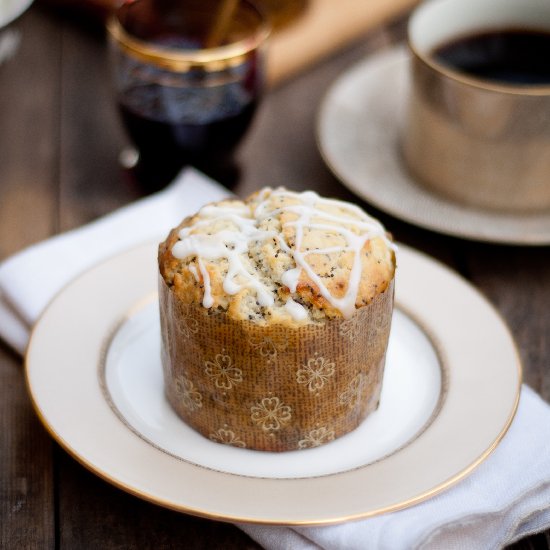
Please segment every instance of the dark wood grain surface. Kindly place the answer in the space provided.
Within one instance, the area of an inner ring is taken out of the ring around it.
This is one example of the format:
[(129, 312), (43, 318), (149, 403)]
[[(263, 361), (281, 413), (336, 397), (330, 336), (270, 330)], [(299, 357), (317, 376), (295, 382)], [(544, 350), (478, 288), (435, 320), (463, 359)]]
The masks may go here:
[[(77, 227), (138, 198), (142, 193), (122, 171), (117, 159), (126, 142), (112, 101), (104, 34), (33, 7), (15, 25), (22, 33), (22, 43), (14, 58), (0, 66), (0, 259), (58, 232)], [(251, 549), (259, 547), (235, 526), (197, 518), (162, 509), (118, 490), (92, 475), (54, 443), (35, 416), (25, 387), (22, 360), (6, 346), (0, 343), (0, 548), (122, 549), (133, 548), (228, 548)], [(313, 188), (326, 195), (362, 202), (345, 189), (324, 166), (315, 143), (315, 125), (319, 102), (334, 79), (361, 58), (403, 37), (403, 20), (369, 34), (355, 44), (269, 92), (239, 153), (242, 175), (235, 192), (244, 195), (260, 186), (283, 184), (296, 189)], [(525, 371), (525, 381), (550, 401), (550, 253), (547, 248), (526, 248), (479, 244), (424, 231), (369, 208), (390, 228), (398, 240), (423, 250), (458, 270), (487, 296), (507, 321), (518, 344)], [(540, 534), (514, 544), (515, 549), (550, 549), (548, 534)]]

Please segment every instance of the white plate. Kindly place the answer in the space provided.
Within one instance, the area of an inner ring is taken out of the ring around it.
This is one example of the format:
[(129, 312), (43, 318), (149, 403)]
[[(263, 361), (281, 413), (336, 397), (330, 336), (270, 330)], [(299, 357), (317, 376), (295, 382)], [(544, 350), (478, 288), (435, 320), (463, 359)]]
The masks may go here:
[(517, 406), (521, 379), (519, 360), (511, 336), (496, 312), (473, 288), (448, 269), (425, 256), (404, 246), (400, 248), (396, 290), (397, 311), (393, 322), (381, 408), (353, 433), (320, 448), (286, 453), (265, 453), (219, 445), (197, 435), (178, 419), (164, 400), (160, 365), (158, 319), (154, 300), (157, 274), (154, 245), (146, 245), (106, 261), (79, 277), (54, 299), (35, 328), (27, 354), (27, 381), (35, 407), (46, 427), (64, 448), (96, 474), (133, 494), (169, 508), (216, 519), (277, 524), (325, 524), (378, 514), (411, 505), (446, 489), (466, 475), (493, 450), (509, 427)]
[(6, 26), (13, 21), (23, 13), (29, 8), (33, 1), (34, 0), (0, 0), (0, 30)]
[(550, 245), (550, 211), (533, 214), (504, 213), (473, 208), (450, 201), (417, 184), (408, 174), (402, 163), (399, 142), (405, 115), (407, 97), (409, 89), (409, 55), (404, 47), (396, 47), (365, 59), (345, 73), (335, 82), (326, 95), (320, 109), (317, 130), (317, 139), (322, 156), (329, 167), (342, 182), (359, 196), (380, 209), (408, 222), (438, 232), (480, 241), (528, 245)]
[(221, 446), (203, 437), (182, 422), (164, 398), (162, 368), (160, 361), (160, 329), (157, 300), (155, 295), (150, 304), (137, 311), (116, 330), (105, 358), (102, 378), (106, 397), (123, 422), (136, 433), (152, 444), (180, 459), (220, 471), (238, 475), (271, 478), (295, 478), (328, 475), (363, 466), (387, 456), (411, 440), (428, 425), (443, 397), (444, 377), (436, 351), (427, 337), (411, 319), (398, 309), (394, 318), (380, 407), (359, 428), (334, 442), (305, 452), (298, 451), (282, 453), (256, 452), (228, 446)]

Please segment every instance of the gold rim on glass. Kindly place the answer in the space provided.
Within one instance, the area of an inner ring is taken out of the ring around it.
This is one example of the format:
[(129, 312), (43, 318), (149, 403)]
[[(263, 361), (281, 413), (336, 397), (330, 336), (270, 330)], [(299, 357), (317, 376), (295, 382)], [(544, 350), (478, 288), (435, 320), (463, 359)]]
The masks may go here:
[[(107, 21), (107, 30), (112, 39), (129, 55), (143, 62), (151, 63), (169, 71), (180, 72), (196, 69), (201, 69), (208, 72), (214, 72), (241, 65), (248, 55), (264, 43), (270, 34), (270, 26), (265, 22), (261, 22), (256, 30), (249, 36), (237, 42), (217, 47), (198, 49), (188, 49), (164, 48), (147, 42), (133, 36), (125, 30), (115, 14)], [(253, 8), (260, 19), (261, 13)]]

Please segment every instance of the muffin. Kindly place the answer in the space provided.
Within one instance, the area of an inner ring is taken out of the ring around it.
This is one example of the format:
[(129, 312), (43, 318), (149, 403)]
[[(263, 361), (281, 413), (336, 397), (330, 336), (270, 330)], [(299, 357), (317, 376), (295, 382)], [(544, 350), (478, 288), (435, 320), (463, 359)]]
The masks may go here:
[(352, 203), (322, 198), (315, 193), (264, 188), (244, 200), (227, 200), (208, 205), (173, 229), (159, 248), (159, 289), (163, 364), (166, 396), (176, 412), (186, 423), (210, 440), (243, 448), (270, 451), (284, 451), (314, 447), (326, 443), (353, 430), (378, 407), (393, 306), (395, 246), (381, 224)]

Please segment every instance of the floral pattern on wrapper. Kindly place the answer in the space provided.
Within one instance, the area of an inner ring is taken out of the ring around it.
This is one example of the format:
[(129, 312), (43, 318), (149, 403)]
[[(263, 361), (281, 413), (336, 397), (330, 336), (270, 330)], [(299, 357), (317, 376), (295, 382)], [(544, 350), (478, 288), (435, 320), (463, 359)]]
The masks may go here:
[(298, 384), (305, 384), (310, 392), (314, 393), (318, 393), (335, 373), (335, 363), (323, 357), (317, 356), (317, 353), (314, 358), (309, 358), (306, 364), (296, 372), (296, 379)]
[(180, 375), (175, 379), (175, 388), (176, 394), (180, 399), (183, 406), (190, 411), (194, 411), (202, 407), (202, 395), (196, 390), (192, 381)]
[(230, 390), (237, 384), (242, 382), (242, 370), (234, 366), (233, 362), (230, 356), (226, 354), (222, 352), (216, 355), (213, 361), (205, 361), (205, 374), (214, 381), (215, 386), (220, 389)]
[(298, 442), (298, 449), (304, 449), (317, 447), (334, 440), (335, 438), (335, 431), (324, 426), (319, 428), (314, 429), (309, 432), (306, 437)]
[(355, 315), (349, 319), (343, 321), (340, 325), (339, 331), (341, 336), (347, 339), (353, 343), (359, 335), (361, 330), (360, 315)]
[(277, 397), (265, 397), (259, 402), (251, 407), (251, 418), (253, 422), (261, 427), (261, 429), (267, 432), (273, 432), (278, 430), (285, 425), (289, 423), (292, 417), (292, 411), (290, 406), (286, 405)]
[(357, 406), (360, 402), (364, 384), (365, 376), (361, 373), (352, 379), (348, 386), (346, 390), (340, 394), (339, 399), (340, 404), (346, 406), (351, 409)]
[(199, 329), (199, 324), (197, 320), (190, 315), (190, 309), (188, 305), (183, 305), (179, 307), (180, 311), (180, 314), (176, 325), (178, 333), (182, 335), (185, 339), (190, 339), (192, 335), (197, 333)]
[(236, 447), (241, 448), (245, 448), (246, 446), (244, 442), (236, 436), (236, 435), (232, 430), (225, 428), (219, 428), (218, 430), (210, 434), (209, 439), (214, 442)]
[(279, 352), (284, 351), (288, 344), (285, 340), (281, 338), (265, 337), (261, 338), (251, 338), (249, 341), (250, 346), (258, 351), (260, 356), (266, 359), (268, 363), (276, 360)]

